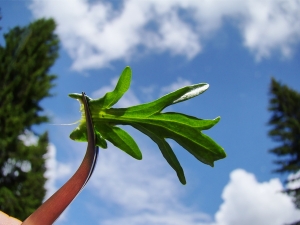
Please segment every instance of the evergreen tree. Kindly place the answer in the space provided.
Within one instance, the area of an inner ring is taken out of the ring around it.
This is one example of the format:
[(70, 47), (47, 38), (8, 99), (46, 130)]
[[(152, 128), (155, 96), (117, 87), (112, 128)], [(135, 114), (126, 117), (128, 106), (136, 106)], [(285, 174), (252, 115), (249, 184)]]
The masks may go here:
[(57, 76), (49, 74), (49, 70), (58, 56), (59, 40), (57, 36), (54, 32), (56, 25), (52, 19), (41, 19), (32, 23), (25, 27), (15, 27), (6, 34), (4, 36), (6, 44), (0, 48), (0, 118), (0, 209), (10, 215), (23, 220), (33, 212), (43, 201), (45, 194), (45, 190), (44, 186), (46, 179), (44, 176), (45, 170), (45, 154), (47, 153), (48, 141), (48, 137), (47, 132), (38, 136), (37, 144), (28, 145), (21, 137), (33, 131), (31, 126), (40, 124), (48, 120), (47, 116), (40, 114), (44, 111), (39, 102), (46, 97), (52, 96), (49, 92), (53, 85), (53, 81)]
[(285, 85), (281, 84), (272, 78), (270, 91), (271, 91), (270, 107), (269, 108), (272, 114), (269, 124), (273, 127), (269, 132), (269, 136), (275, 141), (281, 144), (269, 151), (279, 157), (275, 162), (279, 167), (274, 172), (294, 174), (293, 178), (287, 180), (288, 188), (284, 191), (292, 197), (296, 207), (300, 209), (300, 186), (292, 188), (294, 182), (300, 180), (300, 174), (298, 173), (300, 169), (300, 93), (299, 93)]
[[(2, 16), (1, 9), (0, 7), (0, 20), (2, 20)], [(1, 25), (0, 27), (0, 31), (2, 29)]]

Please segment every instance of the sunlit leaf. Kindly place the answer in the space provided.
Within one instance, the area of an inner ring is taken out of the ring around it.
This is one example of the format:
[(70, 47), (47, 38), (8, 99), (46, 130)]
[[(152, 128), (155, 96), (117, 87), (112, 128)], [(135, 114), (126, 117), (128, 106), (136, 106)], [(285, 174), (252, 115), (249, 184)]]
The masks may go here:
[[(200, 119), (196, 117), (174, 112), (162, 113), (161, 111), (170, 105), (185, 101), (202, 93), (208, 89), (209, 85), (205, 83), (201, 83), (184, 87), (168, 94), (154, 101), (126, 108), (110, 108), (115, 105), (129, 88), (131, 79), (131, 69), (126, 66), (120, 77), (114, 90), (105, 94), (102, 98), (96, 99), (87, 98), (93, 121), (96, 133), (97, 145), (103, 148), (107, 148), (106, 139), (113, 144), (136, 159), (142, 159), (141, 152), (133, 138), (126, 132), (116, 125), (129, 125), (135, 128), (151, 138), (158, 146), (162, 154), (171, 167), (175, 170), (179, 179), (182, 184), (186, 183), (184, 172), (175, 154), (170, 146), (165, 140), (169, 138), (174, 140), (200, 161), (214, 167), (214, 161), (224, 158), (226, 154), (221, 146), (220, 146), (201, 131), (209, 129), (219, 122), (220, 117), (209, 120)], [(70, 138), (77, 141), (87, 141), (86, 124), (82, 101), (82, 94), (70, 94), (70, 97), (77, 99), (81, 102), (81, 108), (82, 116), (80, 124), (70, 135)]]

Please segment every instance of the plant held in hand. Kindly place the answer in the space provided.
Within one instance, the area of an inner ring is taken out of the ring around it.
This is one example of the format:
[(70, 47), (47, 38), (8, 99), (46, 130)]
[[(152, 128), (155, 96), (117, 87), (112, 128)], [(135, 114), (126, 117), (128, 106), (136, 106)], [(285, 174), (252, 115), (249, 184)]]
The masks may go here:
[[(103, 148), (107, 148), (106, 139), (113, 144), (136, 159), (142, 159), (142, 153), (133, 138), (126, 132), (116, 125), (130, 125), (150, 137), (158, 146), (164, 157), (170, 165), (176, 172), (179, 179), (182, 184), (186, 184), (186, 182), (183, 170), (177, 158), (172, 149), (165, 139), (170, 138), (174, 140), (203, 163), (213, 166), (215, 161), (226, 157), (225, 150), (209, 137), (202, 133), (202, 130), (206, 130), (212, 127), (219, 122), (220, 117), (210, 120), (206, 120), (179, 113), (171, 112), (162, 113), (161, 111), (170, 105), (184, 101), (194, 97), (202, 93), (210, 87), (206, 82), (184, 87), (168, 94), (154, 101), (126, 108), (110, 108), (118, 102), (123, 95), (129, 88), (131, 80), (131, 71), (130, 67), (126, 67), (120, 77), (114, 90), (105, 94), (102, 98), (96, 99), (87, 98), (96, 134), (96, 144)], [(82, 95), (74, 93), (68, 95), (78, 100), (81, 102), (81, 108), (82, 116), (79, 126), (70, 134), (70, 138), (76, 141), (87, 141), (87, 133), (86, 122), (82, 99)]]

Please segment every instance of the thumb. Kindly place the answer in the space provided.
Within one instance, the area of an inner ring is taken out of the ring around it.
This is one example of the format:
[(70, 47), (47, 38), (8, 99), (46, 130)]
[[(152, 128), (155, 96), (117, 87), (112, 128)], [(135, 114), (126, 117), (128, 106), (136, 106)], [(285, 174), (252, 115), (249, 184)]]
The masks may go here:
[(0, 225), (21, 225), (22, 222), (19, 220), (15, 218), (11, 217), (10, 216), (6, 214), (1, 211), (0, 212)]

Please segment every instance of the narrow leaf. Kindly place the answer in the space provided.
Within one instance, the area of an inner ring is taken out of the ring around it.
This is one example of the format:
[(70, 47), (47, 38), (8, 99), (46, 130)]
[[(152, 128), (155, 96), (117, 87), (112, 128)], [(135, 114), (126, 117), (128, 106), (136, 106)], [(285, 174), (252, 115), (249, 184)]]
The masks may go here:
[(119, 127), (111, 126), (110, 126), (106, 124), (96, 124), (96, 129), (100, 131), (104, 138), (111, 142), (114, 145), (133, 157), (137, 159), (142, 159), (142, 154), (139, 148), (136, 143), (130, 135)]
[(201, 84), (197, 84), (189, 86), (184, 87), (168, 94), (154, 101), (148, 103), (142, 104), (139, 105), (126, 108), (124, 111), (125, 115), (127, 113), (137, 112), (142, 113), (145, 117), (161, 111), (168, 106), (179, 102), (187, 100), (196, 96), (202, 93), (206, 90), (208, 89), (209, 85), (205, 83), (199, 83)]
[(135, 125), (131, 125), (148, 136), (156, 143), (161, 151), (162, 154), (171, 167), (175, 170), (179, 179), (182, 184), (186, 184), (186, 180), (185, 177), (184, 172), (175, 154), (168, 143), (166, 141), (151, 130), (150, 130), (143, 126), (138, 124), (133, 124)]
[(118, 102), (120, 99), (129, 88), (130, 87), (131, 79), (131, 71), (130, 67), (126, 67), (123, 71), (119, 79), (115, 88), (112, 92), (107, 92), (104, 96), (104, 97), (97, 100), (97, 103), (103, 107), (104, 108), (109, 108)]
[(198, 129), (182, 130), (178, 130), (175, 133), (174, 130), (170, 130), (164, 127), (160, 127), (147, 124), (143, 124), (143, 127), (145, 127), (149, 130), (155, 131), (160, 137), (173, 139), (174, 140), (193, 155), (200, 161), (213, 167), (215, 161), (227, 157), (222, 147), (215, 143), (212, 139), (205, 135)]
[(101, 133), (96, 130), (95, 129), (96, 141), (96, 145), (102, 147), (100, 148), (106, 149), (107, 147), (107, 143), (103, 137), (102, 137)]

